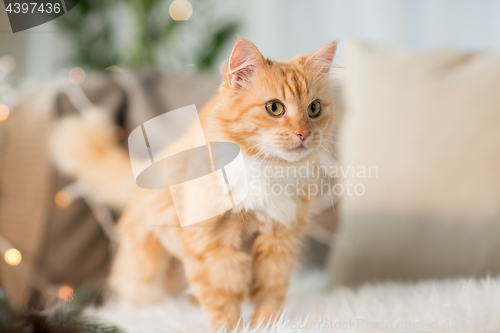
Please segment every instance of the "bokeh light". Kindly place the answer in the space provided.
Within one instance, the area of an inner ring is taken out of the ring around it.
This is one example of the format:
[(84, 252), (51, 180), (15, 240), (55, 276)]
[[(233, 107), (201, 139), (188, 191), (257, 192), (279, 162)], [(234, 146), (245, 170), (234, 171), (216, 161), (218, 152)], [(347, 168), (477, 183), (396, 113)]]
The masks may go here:
[(74, 292), (73, 288), (67, 285), (63, 286), (61, 286), (58, 292), (58, 298), (61, 300), (66, 301), (66, 302), (71, 300), (73, 297)]
[(4, 104), (0, 104), (0, 121), (4, 121), (8, 118), (10, 114), (10, 110), (8, 106)]
[(55, 196), (55, 201), (58, 207), (67, 207), (71, 202), (71, 197), (67, 191), (61, 190), (60, 192), (59, 190)]
[(86, 77), (86, 73), (85, 73), (84, 69), (83, 69), (79, 67), (74, 67), (76, 68), (71, 69), (69, 73), (69, 80), (74, 84), (79, 84), (83, 83)]
[(186, 0), (176, 0), (169, 6), (169, 11), (171, 18), (178, 21), (183, 20), (188, 20), (191, 16), (193, 12), (192, 5)]
[(5, 73), (10, 73), (14, 71), (16, 67), (16, 61), (14, 57), (7, 55), (0, 58), (0, 70), (4, 72)]
[(106, 68), (105, 69), (105, 70), (110, 71), (114, 71), (123, 73), (124, 72), (123, 69), (120, 68), (120, 67), (113, 65), (114, 66), (110, 66)]
[(5, 260), (8, 265), (15, 266), (17, 265), (21, 262), (22, 258), (21, 254), (18, 250), (14, 248), (10, 248), (5, 252), (4, 257)]

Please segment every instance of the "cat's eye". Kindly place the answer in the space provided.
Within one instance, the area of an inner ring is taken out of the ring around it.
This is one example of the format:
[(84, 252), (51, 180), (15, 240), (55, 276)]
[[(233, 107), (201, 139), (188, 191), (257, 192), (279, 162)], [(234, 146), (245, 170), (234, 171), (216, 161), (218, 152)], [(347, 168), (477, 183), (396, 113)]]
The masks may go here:
[(282, 103), (276, 100), (271, 100), (265, 104), (265, 107), (268, 113), (273, 116), (279, 116), (283, 114), (285, 110), (285, 109)]
[(321, 104), (319, 101), (315, 100), (316, 101), (311, 102), (308, 107), (308, 113), (309, 117), (314, 118), (319, 116), (321, 112)]

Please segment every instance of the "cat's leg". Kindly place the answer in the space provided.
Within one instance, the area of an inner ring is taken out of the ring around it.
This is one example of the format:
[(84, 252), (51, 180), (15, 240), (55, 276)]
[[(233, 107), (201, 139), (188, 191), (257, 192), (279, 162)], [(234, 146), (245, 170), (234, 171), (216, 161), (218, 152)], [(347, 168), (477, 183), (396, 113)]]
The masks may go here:
[(218, 222), (219, 226), (203, 226), (199, 225), (183, 228), (182, 232), (183, 250), (183, 262), (191, 290), (199, 302), (212, 330), (216, 331), (224, 325), (228, 331), (234, 328), (240, 319), (240, 304), (249, 287), (249, 274), (251, 259), (249, 255), (240, 251), (242, 225), (241, 221), (227, 220)]
[(184, 268), (182, 262), (174, 256), (169, 256), (168, 261), (168, 271), (165, 272), (164, 277), (164, 289), (168, 295), (177, 295), (181, 294), (186, 291), (187, 287), (187, 281), (184, 272)]
[(255, 308), (255, 312), (251, 322), (254, 327), (261, 321), (265, 324), (279, 311), (284, 301), (289, 283), (289, 279), (296, 261), (299, 245), (305, 225), (305, 221), (298, 221), (296, 224), (289, 226), (278, 225), (271, 228), (264, 229), (260, 235), (256, 239), (252, 249), (253, 255), (252, 273), (251, 294), (251, 299)]
[(165, 274), (175, 260), (166, 251), (156, 236), (145, 228), (132, 223), (121, 223), (120, 228), (120, 241), (117, 254), (114, 259), (109, 280), (109, 284), (112, 290), (117, 293), (120, 297), (134, 304), (141, 304), (155, 302), (159, 301), (166, 296), (166, 288)]

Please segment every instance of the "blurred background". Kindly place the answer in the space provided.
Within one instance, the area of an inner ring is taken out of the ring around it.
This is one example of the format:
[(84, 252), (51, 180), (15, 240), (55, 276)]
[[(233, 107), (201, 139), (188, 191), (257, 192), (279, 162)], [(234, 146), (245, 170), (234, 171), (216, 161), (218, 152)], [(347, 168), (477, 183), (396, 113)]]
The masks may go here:
[[(0, 264), (0, 285), (20, 304), (37, 304), (43, 295), (64, 299), (85, 282), (97, 290), (102, 290), (115, 244), (112, 230), (119, 213), (92, 201), (83, 189), (52, 167), (46, 141), (53, 123), (60, 117), (97, 105), (111, 113), (116, 124), (118, 141), (125, 146), (128, 133), (143, 122), (163, 112), (194, 103), (200, 109), (215, 92), (220, 81), (220, 67), (227, 58), (238, 35), (251, 40), (267, 58), (284, 59), (314, 51), (331, 40), (339, 39), (335, 71), (348, 70), (337, 82), (338, 110), (346, 115), (342, 146), (354, 152), (360, 162), (379, 166), (380, 179), (368, 182), (366, 200), (339, 200), (333, 209), (330, 199), (318, 201), (301, 266), (327, 267), (333, 286), (384, 280), (402, 280), (495, 274), (500, 271), (496, 259), (500, 196), (497, 192), (499, 163), (494, 157), (500, 142), (495, 133), (500, 132), (500, 101), (494, 98), (500, 82), (500, 2), (495, 0), (251, 0), (109, 0), (80, 0), (77, 6), (59, 19), (13, 35), (3, 3), (0, 7), (0, 220), (1, 250), (5, 260)], [(376, 50), (347, 47), (354, 40), (376, 46)], [(462, 186), (459, 198), (453, 182), (468, 179), (470, 175), (479, 176)], [(474, 150), (473, 165), (461, 160)], [(439, 166), (467, 166), (454, 172)], [(477, 113), (482, 120), (476, 122), (467, 117)], [(396, 155), (408, 164), (393, 164)], [(476, 149), (490, 143), (481, 156)], [(373, 122), (375, 115), (387, 121)], [(450, 121), (458, 114), (463, 121)], [(402, 98), (393, 105), (393, 95)], [(422, 170), (419, 161), (427, 161)], [(370, 152), (384, 152), (374, 157)], [(393, 146), (395, 140), (404, 146)], [(459, 150), (457, 142), (465, 143)]]
[(410, 0), (406, 1), (394, 0), (312, 1), (260, 0), (252, 1), (192, 0), (192, 9), (183, 7), (184, 2), (180, 2), (179, 14), (190, 18), (185, 21), (175, 21), (168, 11), (173, 1), (152, 0), (148, 1), (114, 0), (104, 2), (85, 0), (74, 10), (56, 20), (20, 33), (12, 34), (5, 10), (0, 13), (2, 55), (11, 55), (16, 59), (18, 66), (13, 77), (22, 78), (28, 77), (49, 78), (59, 69), (71, 65), (100, 70), (112, 65), (132, 67), (153, 67), (161, 70), (191, 73), (202, 70), (216, 70), (221, 61), (225, 60), (238, 34), (254, 42), (264, 55), (277, 59), (287, 59), (301, 53), (310, 52), (333, 39), (340, 39), (339, 52), (336, 62), (341, 64), (344, 60), (345, 42), (350, 39), (357, 39), (389, 46), (403, 46), (415, 49), (424, 49), (448, 47), (463, 50), (495, 51), (500, 49), (500, 23), (498, 19), (500, 4), (494, 0), (482, 0), (478, 2), (470, 0)]

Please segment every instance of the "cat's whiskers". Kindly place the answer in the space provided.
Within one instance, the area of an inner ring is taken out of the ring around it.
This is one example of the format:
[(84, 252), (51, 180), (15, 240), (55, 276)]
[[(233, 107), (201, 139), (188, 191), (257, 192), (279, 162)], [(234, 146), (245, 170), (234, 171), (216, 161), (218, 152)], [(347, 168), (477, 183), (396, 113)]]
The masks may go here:
[(328, 140), (323, 140), (324, 143), (328, 145), (329, 149), (328, 149), (324, 146), (321, 143), (320, 146), (322, 147), (328, 152), (336, 163), (340, 163), (340, 159), (337, 155), (334, 149), (333, 150)]
[(269, 146), (265, 148), (268, 148), (269, 152), (266, 153), (264, 157), (259, 164), (257, 168), (260, 169), (260, 168), (262, 164), (269, 156), (273, 151), (273, 147)]
[(258, 142), (258, 143), (251, 145), (247, 148), (244, 151), (243, 149), (243, 153), (246, 153), (254, 149), (258, 149), (256, 150), (260, 151), (259, 147), (265, 143), (263, 142)]
[(344, 153), (350, 158), (354, 160), (356, 160), (355, 159), (352, 152), (346, 144), (342, 142), (343, 140), (343, 138), (336, 134), (332, 133), (323, 133), (324, 136), (329, 136), (335, 139), (340, 140), (338, 141), (332, 140), (328, 140), (324, 138), (322, 139), (327, 141), (333, 144), (337, 147), (342, 150), (343, 154)]
[[(254, 240), (256, 239), (255, 237), (249, 228), (245, 221), (242, 211), (240, 210), (239, 212), (243, 223), (245, 226), (245, 227)], [(247, 216), (248, 218), (248, 215)]]
[(330, 145), (330, 144), (341, 150), (346, 156), (354, 161), (356, 161), (356, 159), (353, 155), (352, 153), (346, 145), (335, 141), (324, 138), (322, 138), (322, 140)]
[(340, 162), (339, 158), (337, 156), (331, 149), (327, 149), (326, 147), (321, 144), (320, 143), (320, 147), (323, 148), (328, 158), (329, 157), (335, 164), (339, 164)]

